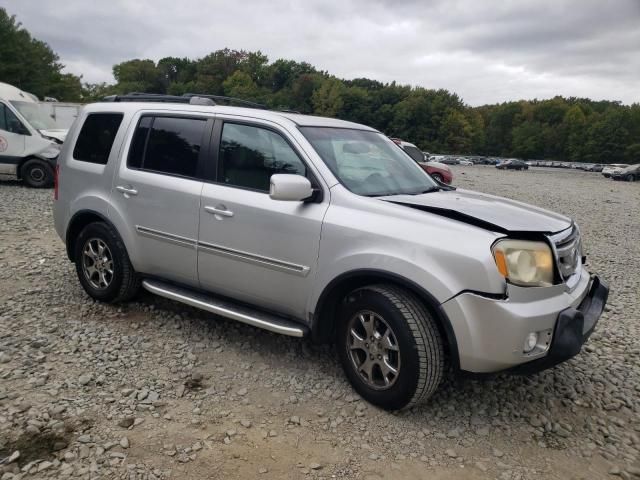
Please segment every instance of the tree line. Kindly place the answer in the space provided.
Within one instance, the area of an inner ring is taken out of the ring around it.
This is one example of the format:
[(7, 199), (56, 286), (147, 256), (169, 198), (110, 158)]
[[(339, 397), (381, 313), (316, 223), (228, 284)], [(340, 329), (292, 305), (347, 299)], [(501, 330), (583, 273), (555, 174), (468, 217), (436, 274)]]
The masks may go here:
[(150, 59), (132, 59), (113, 66), (114, 83), (89, 84), (76, 75), (62, 73), (63, 67), (54, 51), (45, 43), (33, 38), (15, 19), (0, 7), (0, 81), (12, 84), (42, 97), (51, 96), (63, 101), (93, 102), (107, 95), (140, 92), (169, 94), (200, 93), (230, 96), (263, 103), (271, 108), (288, 109), (310, 114), (336, 117), (373, 126), (388, 135), (413, 142), (426, 151), (434, 153), (464, 154), (606, 163), (640, 163), (640, 104), (624, 105), (616, 101), (596, 101), (584, 98), (558, 97), (547, 100), (522, 100), (470, 108), (457, 94), (444, 89), (430, 89), (360, 78), (350, 80), (340, 79), (305, 62), (281, 59), (271, 62), (263, 53), (228, 49), (218, 50), (198, 59), (166, 57), (156, 62)]

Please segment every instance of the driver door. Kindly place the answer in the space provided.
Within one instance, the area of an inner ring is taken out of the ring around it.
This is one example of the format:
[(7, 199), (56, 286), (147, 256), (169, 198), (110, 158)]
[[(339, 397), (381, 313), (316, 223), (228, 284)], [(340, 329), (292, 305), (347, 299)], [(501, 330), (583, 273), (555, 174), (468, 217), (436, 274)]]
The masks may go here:
[(17, 167), (25, 155), (26, 137), (29, 133), (12, 111), (3, 103), (0, 102), (0, 173), (13, 175), (17, 174)]
[(214, 130), (214, 146), (218, 151), (217, 183), (204, 183), (200, 209), (200, 227), (198, 243), (198, 272), (201, 288), (303, 320), (306, 316), (307, 295), (316, 274), (322, 220), (329, 205), (327, 195), (320, 202), (273, 201), (269, 195), (270, 176), (276, 173), (290, 173), (310, 176), (309, 170), (298, 151), (283, 133), (257, 121), (251, 123), (220, 119)]

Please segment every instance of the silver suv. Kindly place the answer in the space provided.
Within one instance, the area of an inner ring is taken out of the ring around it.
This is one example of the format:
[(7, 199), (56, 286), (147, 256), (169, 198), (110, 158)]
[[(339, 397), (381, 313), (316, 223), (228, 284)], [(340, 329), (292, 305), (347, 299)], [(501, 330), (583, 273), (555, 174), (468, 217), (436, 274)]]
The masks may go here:
[(277, 333), (336, 344), (337, 354), (354, 389), (371, 403), (393, 410), (411, 407), (428, 398), (439, 386), (446, 368), (478, 373), (505, 371), (534, 372), (574, 357), (594, 329), (609, 294), (606, 284), (586, 271), (579, 228), (570, 218), (519, 202), (442, 185), (431, 179), (404, 151), (375, 129), (346, 121), (261, 109), (217, 105), (205, 96), (144, 96), (139, 94), (117, 97), (85, 107), (68, 135), (58, 163), (54, 210), (55, 225), (85, 291), (93, 298), (107, 303), (131, 300), (142, 287), (157, 295)]

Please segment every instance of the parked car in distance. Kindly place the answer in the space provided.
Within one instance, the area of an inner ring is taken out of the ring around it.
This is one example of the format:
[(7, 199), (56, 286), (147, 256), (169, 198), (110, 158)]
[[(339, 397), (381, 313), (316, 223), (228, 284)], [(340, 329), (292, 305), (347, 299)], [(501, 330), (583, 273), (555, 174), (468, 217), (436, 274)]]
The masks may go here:
[[(336, 119), (269, 110), (215, 105), (216, 96), (202, 96), (134, 95), (109, 97), (109, 101), (85, 106), (70, 131), (58, 164), (53, 210), (55, 226), (85, 292), (98, 302), (123, 302), (134, 298), (141, 288), (168, 299), (281, 334), (336, 344), (335, 351), (352, 386), (365, 400), (389, 410), (407, 409), (430, 398), (448, 370), (481, 373), (514, 370), (524, 373), (540, 371), (576, 356), (595, 328), (608, 296), (608, 286), (586, 270), (580, 230), (571, 218), (516, 201), (442, 185), (423, 172), (416, 163), (383, 134), (370, 127)], [(245, 328), (239, 334), (254, 335)]]
[(640, 164), (634, 164), (636, 165), (631, 165), (625, 168), (616, 169), (612, 171), (611, 176), (613, 180), (620, 181), (618, 180), (627, 181), (635, 181), (640, 180)]
[(528, 170), (529, 167), (524, 161), (516, 159), (508, 159), (496, 165), (496, 169), (511, 170)]
[(440, 163), (447, 165), (458, 165), (460, 162), (461, 161), (457, 158), (451, 157), (445, 157), (440, 160)]
[(459, 164), (465, 166), (473, 166), (474, 164), (475, 163), (469, 160), (463, 159), (461, 160), (459, 160)]
[(426, 160), (430, 157), (424, 152), (420, 151), (418, 147), (415, 145), (397, 138), (393, 138), (392, 141), (401, 148), (415, 161), (419, 164), (421, 168), (439, 182), (450, 185), (453, 179), (453, 175), (449, 167), (441, 163)]
[(605, 165), (603, 164), (588, 164), (590, 165), (586, 166), (585, 171), (594, 172), (602, 172)]
[(613, 171), (617, 169), (621, 169), (625, 168), (629, 166), (628, 164), (609, 164), (605, 166), (604, 166), (601, 172), (602, 174), (605, 178), (609, 178), (613, 172)]

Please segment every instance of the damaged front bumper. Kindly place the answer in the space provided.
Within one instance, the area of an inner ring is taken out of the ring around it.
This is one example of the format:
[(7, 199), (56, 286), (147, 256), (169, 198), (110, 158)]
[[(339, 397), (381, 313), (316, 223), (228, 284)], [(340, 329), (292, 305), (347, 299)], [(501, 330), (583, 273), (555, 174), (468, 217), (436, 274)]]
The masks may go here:
[[(575, 284), (570, 288), (565, 284), (548, 287), (521, 287), (509, 286), (507, 298), (503, 299), (489, 298), (476, 293), (465, 292), (443, 303), (442, 307), (451, 322), (455, 334), (461, 370), (476, 373), (489, 373), (512, 369), (526, 373), (551, 367), (576, 355), (593, 330), (604, 308), (608, 295), (608, 286), (596, 276), (590, 276), (586, 269), (581, 267)], [(539, 340), (531, 351), (525, 352), (523, 347), (526, 337), (534, 332)]]

